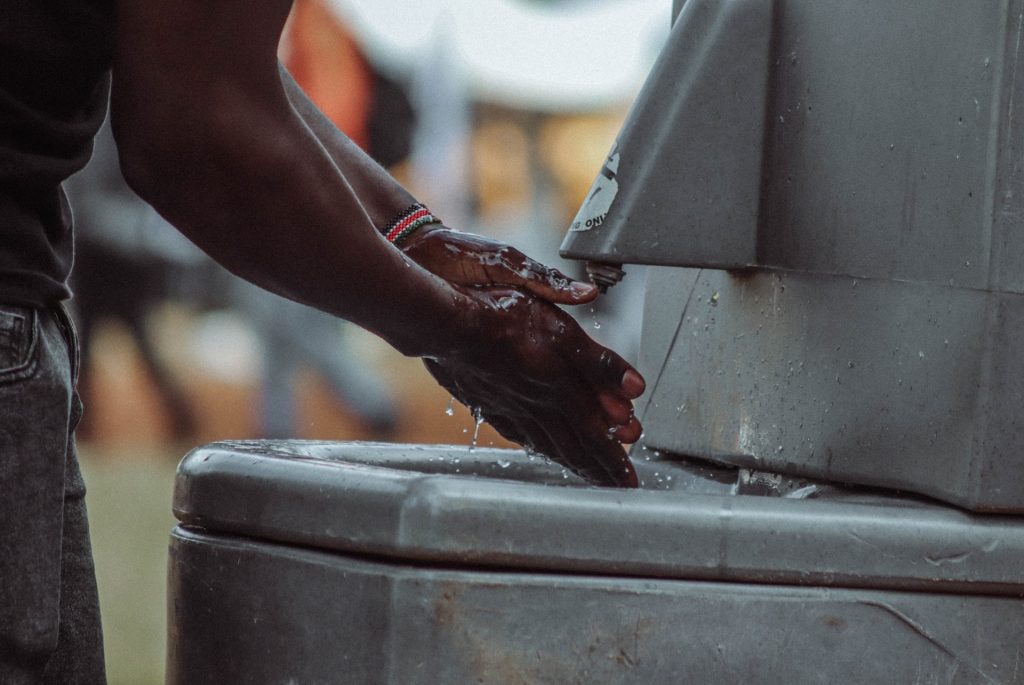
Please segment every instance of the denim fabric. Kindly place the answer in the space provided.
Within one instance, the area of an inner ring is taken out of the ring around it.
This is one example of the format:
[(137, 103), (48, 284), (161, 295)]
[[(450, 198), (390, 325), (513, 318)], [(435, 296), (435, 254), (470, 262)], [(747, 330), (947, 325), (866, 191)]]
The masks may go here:
[(85, 491), (72, 434), (82, 412), (76, 389), (78, 352), (73, 330), (64, 308), (41, 310), (0, 304), (0, 683), (11, 685), (26, 683), (92, 684), (105, 682), (98, 604), (84, 500)]

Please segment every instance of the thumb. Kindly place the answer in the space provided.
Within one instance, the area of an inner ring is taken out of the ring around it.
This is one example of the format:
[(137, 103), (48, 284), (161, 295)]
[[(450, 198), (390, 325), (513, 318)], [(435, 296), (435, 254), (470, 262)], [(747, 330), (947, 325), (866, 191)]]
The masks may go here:
[(508, 270), (512, 272), (510, 280), (517, 281), (506, 284), (521, 287), (534, 296), (556, 304), (577, 305), (591, 302), (598, 296), (599, 291), (596, 285), (570, 278), (558, 270), (544, 265), (528, 257), (524, 261), (521, 268), (517, 270)]

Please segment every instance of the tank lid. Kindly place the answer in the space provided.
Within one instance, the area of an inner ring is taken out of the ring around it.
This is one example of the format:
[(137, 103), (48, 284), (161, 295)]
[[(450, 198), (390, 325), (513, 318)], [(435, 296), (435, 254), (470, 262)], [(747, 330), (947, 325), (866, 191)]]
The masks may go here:
[[(671, 491), (630, 491), (586, 486), (542, 459), (514, 450), (478, 449), (469, 453), (466, 447), (282, 441), (215, 443), (191, 452), (179, 466), (173, 512), (184, 525), (274, 542), (423, 563), (638, 577), (844, 587), (855, 587), (1021, 596), (1024, 590), (1018, 562), (1024, 557), (1024, 526), (1019, 518), (976, 515), (952, 508), (913, 501), (825, 501)], [(672, 465), (662, 462), (654, 466), (670, 476)]]

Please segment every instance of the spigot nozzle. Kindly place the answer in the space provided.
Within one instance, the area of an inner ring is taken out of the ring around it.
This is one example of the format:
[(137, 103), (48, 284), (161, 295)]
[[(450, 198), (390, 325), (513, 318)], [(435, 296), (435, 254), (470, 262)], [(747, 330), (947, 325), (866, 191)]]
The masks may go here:
[(621, 281), (625, 274), (621, 268), (621, 264), (613, 264), (589, 261), (586, 264), (586, 270), (589, 277), (594, 284), (597, 285), (602, 294), (607, 292), (608, 288)]

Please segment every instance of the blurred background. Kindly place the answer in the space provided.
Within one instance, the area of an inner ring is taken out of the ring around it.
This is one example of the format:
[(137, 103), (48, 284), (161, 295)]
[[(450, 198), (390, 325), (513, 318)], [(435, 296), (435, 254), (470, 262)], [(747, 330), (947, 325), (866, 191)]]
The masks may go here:
[[(165, 563), (175, 465), (190, 448), (213, 440), (256, 437), (470, 444), (475, 423), (469, 413), (438, 388), (416, 360), (404, 358), (364, 331), (265, 293), (230, 276), (179, 235), (124, 185), (109, 130), (101, 132), (91, 164), (67, 183), (76, 219), (75, 313), (83, 346), (82, 394), (87, 408), (77, 435), (85, 473), (104, 624), (109, 676), (112, 685), (162, 683), (165, 640)], [(450, 226), (498, 238), (572, 275), (582, 276), (581, 266), (560, 260), (556, 249), (610, 148), (627, 111), (669, 30), (669, 0), (296, 0), (282, 40), (279, 55), (301, 86), (336, 124), (397, 177)], [(636, 268), (608, 296), (573, 313), (592, 336), (633, 360), (636, 354), (643, 273)], [(477, 441), (484, 446), (508, 444), (484, 424)]]

